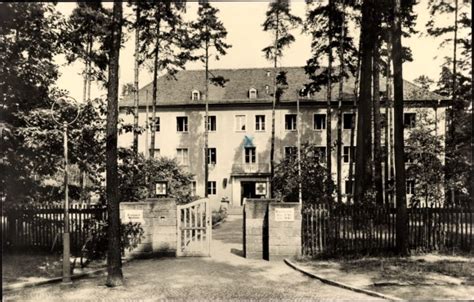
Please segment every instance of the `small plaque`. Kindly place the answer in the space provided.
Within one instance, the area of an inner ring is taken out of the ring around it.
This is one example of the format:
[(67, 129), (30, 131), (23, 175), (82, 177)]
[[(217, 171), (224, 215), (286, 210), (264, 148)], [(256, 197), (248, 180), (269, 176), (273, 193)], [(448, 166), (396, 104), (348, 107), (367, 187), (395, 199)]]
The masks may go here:
[(256, 195), (261, 195), (259, 196), (266, 195), (267, 191), (266, 184), (265, 182), (256, 182), (255, 185), (255, 189)]
[(275, 208), (275, 221), (294, 221), (294, 208)]
[(165, 182), (159, 182), (155, 184), (155, 194), (158, 196), (166, 196), (167, 194), (167, 183)]
[(124, 218), (122, 222), (125, 223), (130, 223), (128, 222), (137, 223), (137, 222), (143, 224), (145, 223), (143, 216), (143, 210), (129, 209), (125, 210), (124, 211)]

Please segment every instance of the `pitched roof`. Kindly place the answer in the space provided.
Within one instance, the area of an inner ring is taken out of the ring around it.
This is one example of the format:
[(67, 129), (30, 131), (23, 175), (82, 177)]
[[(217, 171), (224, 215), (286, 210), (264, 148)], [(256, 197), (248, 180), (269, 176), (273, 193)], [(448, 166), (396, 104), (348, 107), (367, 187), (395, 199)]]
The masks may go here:
[[(221, 76), (228, 80), (224, 87), (209, 86), (209, 104), (242, 103), (266, 103), (272, 101), (273, 83), (273, 73), (272, 68), (243, 68), (241, 69), (215, 69), (210, 72), (215, 76)], [(205, 70), (182, 70), (175, 75), (175, 79), (163, 75), (158, 80), (157, 106), (197, 104), (204, 103), (203, 100), (192, 100), (192, 90), (198, 90), (203, 94), (205, 90), (204, 84), (205, 80)], [(281, 67), (280, 71), (286, 71), (288, 86), (281, 98), (281, 102), (295, 101), (297, 94), (309, 81), (303, 67)], [(419, 87), (412, 83), (404, 80), (404, 99), (412, 101), (429, 100), (439, 100), (443, 97)], [(139, 93), (140, 105), (152, 104), (152, 82), (140, 89)], [(345, 80), (343, 92), (345, 101), (353, 99), (354, 83), (354, 77)], [(319, 102), (326, 100), (326, 88), (322, 87), (320, 91), (316, 92), (311, 98), (312, 101)], [(133, 95), (129, 95), (119, 102), (120, 107), (133, 106)], [(248, 92), (251, 88), (257, 89), (258, 95), (256, 99), (249, 99)], [(332, 88), (333, 100), (337, 99), (339, 92), (337, 84)], [(381, 77), (380, 90), (385, 92), (385, 79)]]

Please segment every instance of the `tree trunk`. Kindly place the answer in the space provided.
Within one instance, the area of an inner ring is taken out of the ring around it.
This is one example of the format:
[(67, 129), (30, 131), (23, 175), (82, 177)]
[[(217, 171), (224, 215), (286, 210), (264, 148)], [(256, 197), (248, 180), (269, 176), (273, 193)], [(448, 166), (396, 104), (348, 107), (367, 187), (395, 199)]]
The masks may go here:
[[(276, 21), (276, 25), (274, 47), (274, 92), (272, 106), (272, 120), (271, 139), (270, 162), (270, 178), (272, 181), (274, 177), (275, 159), (275, 112), (277, 100), (277, 94), (278, 90), (277, 85), (277, 77), (278, 69), (277, 64), (278, 60), (277, 53), (277, 49), (279, 33), (279, 27), (278, 29), (279, 21), (279, 14), (277, 14)], [(271, 198), (275, 197), (274, 196), (274, 189), (272, 184), (270, 192)]]
[(93, 40), (90, 36), (88, 49), (89, 55), (88, 63), (87, 80), (87, 101), (90, 101), (91, 91), (91, 83), (92, 65), (92, 60), (91, 58), (92, 54)]
[(118, 83), (119, 58), (121, 42), (122, 2), (115, 2), (113, 8), (113, 18), (112, 43), (110, 53), (108, 84), (107, 118), (106, 163), (106, 189), (108, 217), (108, 228), (107, 277), (106, 285), (112, 287), (123, 285), (123, 278), (121, 266), (121, 253), (119, 209), (119, 201), (117, 155), (117, 134), (118, 112)]
[(406, 186), (405, 171), (404, 150), (403, 115), (403, 71), (402, 67), (401, 20), (401, 0), (394, 0), (394, 12), (392, 28), (392, 53), (394, 76), (394, 108), (395, 156), (396, 206), (397, 210), (396, 221), (396, 247), (398, 254), (403, 256), (408, 255), (408, 227), (406, 197)]
[(385, 146), (384, 163), (384, 199), (386, 205), (390, 203), (390, 189), (391, 172), (390, 168), (391, 166), (390, 162), (391, 154), (391, 120), (390, 116), (391, 112), (390, 110), (391, 104), (391, 87), (390, 83), (391, 79), (391, 67), (390, 69), (391, 62), (390, 53), (391, 49), (390, 44), (390, 36), (387, 42), (387, 59), (386, 82), (386, 90), (385, 113), (385, 138), (384, 142)]
[(379, 65), (379, 60), (380, 58), (378, 48), (378, 44), (374, 47), (373, 68), (373, 100), (374, 134), (374, 181), (376, 192), (376, 203), (382, 206), (383, 202), (383, 193), (382, 170), (382, 163), (381, 130), (380, 100)]
[(137, 3), (136, 21), (135, 38), (135, 54), (134, 77), (134, 117), (133, 148), (134, 152), (138, 155), (138, 138), (139, 134), (137, 130), (138, 130), (139, 118), (138, 116), (139, 112), (139, 29), (138, 24), (140, 17), (140, 8)]
[(357, 203), (363, 201), (364, 195), (371, 190), (372, 184), (371, 153), (371, 127), (372, 89), (371, 84), (373, 49), (376, 42), (376, 38), (373, 26), (374, 24), (374, 0), (365, 0), (362, 5), (361, 38), (361, 69), (360, 92), (357, 121), (358, 126), (357, 133), (355, 176), (355, 192), (354, 201)]
[(326, 136), (326, 145), (327, 179), (327, 189), (326, 187), (328, 197), (332, 196), (333, 185), (332, 182), (332, 121), (331, 105), (332, 97), (332, 61), (333, 61), (331, 44), (333, 35), (332, 30), (332, 20), (333, 6), (332, 0), (329, 0), (329, 17), (328, 24), (329, 22), (328, 41), (328, 59), (327, 82), (327, 108), (326, 121), (327, 119)]
[[(455, 111), (458, 107), (456, 103), (457, 103), (457, 90), (456, 85), (457, 85), (456, 81), (457, 67), (457, 43), (458, 21), (458, 0), (455, 0), (455, 7), (454, 11), (455, 15), (454, 26), (453, 52), (453, 63), (452, 86), (452, 102), (450, 116), (450, 136), (448, 150), (449, 155), (447, 156), (448, 160), (453, 157), (455, 149), (454, 143), (455, 129)], [(455, 202), (455, 189), (450, 187), (451, 197), (451, 203), (454, 204)], [(453, 177), (453, 175), (449, 175), (447, 178), (449, 182), (449, 177)], [(449, 161), (448, 164), (449, 167)]]
[[(351, 192), (348, 194), (346, 191), (347, 199), (347, 203), (350, 204), (354, 193), (354, 183), (353, 179), (354, 169), (354, 160), (352, 152), (354, 148), (354, 144), (356, 128), (355, 122), (353, 119), (352, 122), (350, 132), (350, 137), (349, 160), (349, 171), (348, 180), (351, 184), (350, 188)], [(358, 101), (358, 92), (359, 84), (360, 66), (361, 60), (360, 51), (359, 51), (357, 61), (357, 66), (353, 94), (354, 99), (352, 108), (354, 113), (357, 111)], [(361, 49), (361, 43), (359, 40), (359, 50)]]
[[(208, 102), (209, 84), (209, 41), (206, 41), (205, 50), (205, 123), (205, 127), (204, 132), (205, 130), (204, 159), (205, 157), (204, 163), (205, 167), (204, 180), (204, 185), (205, 193), (204, 195), (207, 199), (208, 195), (208, 190), (207, 190), (209, 174), (209, 157), (208, 150), (209, 122), (209, 106)], [(207, 25), (206, 28), (207, 31)]]
[(343, 75), (344, 71), (344, 44), (345, 32), (344, 28), (345, 16), (345, 6), (343, 2), (342, 7), (341, 35), (339, 49), (339, 59), (340, 63), (339, 78), (339, 96), (338, 100), (337, 123), (337, 187), (337, 202), (340, 203), (342, 202), (342, 170), (342, 108), (343, 95), (344, 77)]
[(152, 111), (152, 120), (150, 142), (150, 158), (154, 158), (155, 154), (155, 150), (156, 120), (156, 111), (158, 83), (157, 83), (159, 64), (158, 66), (159, 60), (159, 45), (160, 23), (160, 18), (161, 17), (157, 16), (156, 21), (157, 22), (156, 35), (157, 39), (156, 44), (154, 51), (154, 61), (153, 76)]

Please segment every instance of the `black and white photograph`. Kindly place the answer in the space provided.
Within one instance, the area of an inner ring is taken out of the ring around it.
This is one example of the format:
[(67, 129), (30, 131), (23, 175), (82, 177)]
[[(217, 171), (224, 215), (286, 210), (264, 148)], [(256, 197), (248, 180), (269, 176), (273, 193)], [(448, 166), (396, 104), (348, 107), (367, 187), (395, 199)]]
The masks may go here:
[(2, 239), (2, 301), (384, 301), (474, 300), (474, 198), (472, 86), (472, 0), (223, 0), (131, 1), (0, 2), (0, 192)]

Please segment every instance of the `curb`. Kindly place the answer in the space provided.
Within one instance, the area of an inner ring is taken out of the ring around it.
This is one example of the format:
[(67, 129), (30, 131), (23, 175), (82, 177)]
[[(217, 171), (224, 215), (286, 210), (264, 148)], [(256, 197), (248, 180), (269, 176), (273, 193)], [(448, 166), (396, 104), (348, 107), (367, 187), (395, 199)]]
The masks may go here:
[(359, 288), (342, 283), (319, 276), (307, 271), (293, 263), (288, 259), (284, 259), (284, 261), (287, 265), (300, 272), (312, 278), (318, 279), (322, 282), (330, 285), (339, 287), (350, 290), (355, 292), (367, 294), (367, 295), (379, 298), (381, 298), (393, 301), (405, 301), (402, 299), (397, 297), (386, 295), (376, 292)]
[[(10, 285), (7, 285), (3, 287), (4, 292), (9, 292), (21, 289), (38, 286), (55, 283), (58, 283), (62, 281), (62, 277), (56, 277), (49, 279), (40, 281), (30, 282), (19, 283)], [(95, 275), (99, 275), (106, 271), (108, 269), (106, 268), (100, 268), (102, 269), (95, 270), (90, 272), (73, 275), (71, 276), (71, 280), (81, 279), (82, 278)]]

